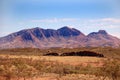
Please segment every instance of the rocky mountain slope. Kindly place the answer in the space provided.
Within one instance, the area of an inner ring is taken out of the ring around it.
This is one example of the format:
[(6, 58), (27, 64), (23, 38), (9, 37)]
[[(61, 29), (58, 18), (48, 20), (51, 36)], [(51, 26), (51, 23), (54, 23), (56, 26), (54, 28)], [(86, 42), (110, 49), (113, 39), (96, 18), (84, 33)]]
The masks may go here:
[(0, 40), (0, 47), (1, 49), (6, 48), (23, 48), (27, 47), (38, 48), (48, 48), (59, 47), (66, 48), (83, 47), (103, 47), (107, 46), (112, 47), (120, 47), (120, 39), (117, 38), (109, 34), (104, 30), (100, 30), (97, 32), (93, 32), (87, 35), (85, 35), (81, 32), (78, 30), (74, 28), (70, 28), (66, 26), (56, 30), (52, 29), (47, 29), (37, 28), (39, 27), (35, 28), (22, 30), (8, 35), (4, 37), (1, 37)]

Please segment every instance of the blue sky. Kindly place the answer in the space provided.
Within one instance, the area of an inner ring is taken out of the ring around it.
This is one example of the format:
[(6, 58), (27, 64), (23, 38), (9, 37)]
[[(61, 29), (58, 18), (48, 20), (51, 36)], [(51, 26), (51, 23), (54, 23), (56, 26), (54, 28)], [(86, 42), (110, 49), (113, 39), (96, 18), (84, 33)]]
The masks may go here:
[(0, 37), (8, 34), (14, 32), (24, 29), (29, 28), (39, 27), (44, 28), (50, 28), (57, 29), (66, 25), (80, 30), (82, 32), (86, 34), (87, 34), (94, 31), (98, 31), (99, 29), (103, 29), (110, 33), (111, 34), (116, 36), (120, 38), (120, 4), (119, 6), (120, 2), (119, 0), (8, 0), (0, 0), (1, 1), (1, 5), (0, 12), (1, 10), (0, 18), (1, 16), (0, 31)]

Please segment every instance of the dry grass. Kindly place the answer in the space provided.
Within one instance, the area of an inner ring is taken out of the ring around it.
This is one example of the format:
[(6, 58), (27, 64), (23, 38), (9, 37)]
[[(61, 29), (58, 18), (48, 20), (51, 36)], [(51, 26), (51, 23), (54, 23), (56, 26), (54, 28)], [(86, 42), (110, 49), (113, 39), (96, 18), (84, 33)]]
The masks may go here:
[[(35, 77), (31, 79), (34, 80), (101, 80), (102, 77), (98, 77), (94, 75), (90, 75), (78, 74), (68, 74), (64, 76), (61, 76), (61, 77), (57, 74), (51, 74), (53, 73), (49, 74), (47, 74), (47, 73), (39, 77)], [(109, 78), (105, 78), (107, 79), (103, 79), (106, 80), (111, 80)], [(1, 77), (0, 80), (4, 80), (5, 79)], [(18, 79), (21, 80), (25, 80), (22, 78)], [(28, 80), (32, 80), (29, 78), (25, 79)], [(16, 80), (16, 78), (15, 78), (11, 80)]]
[[(18, 50), (4, 50), (1, 52), (0, 50), (0, 55), (1, 63), (0, 61), (1, 70), (6, 71), (7, 68), (8, 70), (14, 68), (14, 67), (19, 68), (18, 64), (19, 65), (21, 65), (20, 69), (21, 68), (27, 67), (25, 69), (25, 71), (29, 71), (29, 70), (29, 69), (33, 69), (33, 71), (30, 70), (31, 72), (35, 73), (34, 69), (38, 72), (37, 76), (38, 77), (33, 77), (33, 80), (103, 80), (99, 77), (101, 77), (101, 74), (100, 74), (98, 78), (97, 73), (101, 73), (101, 72), (98, 72), (101, 67), (102, 69), (102, 67), (108, 70), (107, 66), (103, 67), (104, 63), (104, 61), (106, 61), (109, 59), (107, 58), (113, 59), (117, 59), (118, 63), (120, 58), (119, 53), (120, 49), (105, 48), (105, 49), (100, 48), (84, 49), (84, 48), (82, 49), (62, 49), (50, 49), (43, 51), (38, 49), (37, 51), (32, 50), (28, 49), (23, 49), (16, 51)], [(62, 53), (61, 52), (61, 51), (65, 52), (80, 51), (88, 50), (105, 54), (106, 57), (105, 58), (93, 57), (89, 57), (71, 56), (41, 56), (41, 54), (52, 52)], [(114, 65), (111, 66), (113, 66), (112, 68), (110, 67), (109, 70), (110, 71), (112, 71), (114, 66)], [(4, 80), (4, 78), (0, 77), (0, 80)], [(31, 78), (26, 78), (26, 80), (31, 80)], [(39, 72), (42, 72), (42, 75), (40, 75)], [(14, 75), (12, 79), (13, 80), (17, 80), (15, 79), (17, 78), (13, 79), (14, 77)], [(105, 80), (111, 80), (107, 78), (106, 78)], [(18, 79), (21, 80), (23, 80), (23, 78)], [(4, 67), (3, 69), (3, 65), (5, 65)], [(109, 67), (110, 65), (106, 65)], [(24, 64), (24, 65), (22, 64), (23, 62)], [(104, 72), (104, 71), (105, 70), (101, 71)], [(15, 64), (12, 63), (14, 62)], [(115, 70), (116, 72), (116, 67)], [(5, 67), (6, 69), (4, 69)], [(116, 54), (113, 54), (114, 53)], [(6, 67), (7, 66), (9, 67)], [(9, 68), (10, 67), (12, 68)], [(13, 72), (14, 74), (14, 71)], [(39, 77), (38, 75), (39, 74)], [(119, 80), (120, 78), (118, 79)]]
[(96, 67), (101, 66), (103, 61), (107, 59), (105, 58), (91, 57), (87, 57), (73, 56), (38, 56), (28, 55), (30, 56), (22, 55), (0, 55), (2, 57), (17, 58), (27, 58), (35, 60), (41, 60), (39, 59), (50, 61), (55, 61), (65, 64), (76, 65), (80, 65), (81, 64), (85, 66), (90, 65)]
[[(4, 66), (6, 69), (4, 70), (8, 69), (8, 71), (13, 68), (13, 71), (14, 69), (15, 65), (17, 67), (22, 66), (19, 68), (25, 68), (25, 73), (27, 69), (29, 71), (29, 68), (33, 69), (33, 72), (30, 70), (31, 73), (35, 72), (37, 70), (39, 75), (35, 77), (30, 78), (26, 78), (26, 80), (32, 80), (30, 79), (37, 80), (103, 80), (102, 78), (100, 73), (99, 77), (98, 75), (97, 77), (97, 73), (99, 73), (97, 69), (101, 66), (103, 65), (100, 65), (100, 62), (102, 62), (108, 59), (104, 58), (90, 57), (85, 57), (69, 56), (63, 56), (65, 57), (61, 56), (30, 56), (20, 55), (22, 56), (14, 55), (0, 55), (1, 63), (0, 61), (1, 65), (1, 69), (2, 71), (3, 65), (9, 66), (11, 67), (6, 67)], [(4, 80), (8, 80), (7, 79), (0, 77), (0, 79)], [(13, 78), (10, 80), (16, 80), (16, 77), (15, 79), (13, 75)], [(19, 78), (19, 80), (24, 80), (24, 78)], [(106, 77), (106, 79), (103, 79), (106, 80), (110, 80), (110, 79)], [(42, 74), (39, 74), (39, 72), (41, 72), (42, 70)], [(11, 74), (15, 72), (14, 71), (13, 72), (12, 70)], [(80, 65), (83, 64), (84, 66)], [(29, 73), (26, 75), (28, 76)], [(8, 73), (6, 76), (6, 78), (8, 74), (9, 75)], [(110, 70), (112, 70), (111, 68)], [(49, 63), (46, 63), (47, 62)], [(19, 69), (18, 70), (19, 72)], [(34, 70), (35, 68), (35, 71)]]

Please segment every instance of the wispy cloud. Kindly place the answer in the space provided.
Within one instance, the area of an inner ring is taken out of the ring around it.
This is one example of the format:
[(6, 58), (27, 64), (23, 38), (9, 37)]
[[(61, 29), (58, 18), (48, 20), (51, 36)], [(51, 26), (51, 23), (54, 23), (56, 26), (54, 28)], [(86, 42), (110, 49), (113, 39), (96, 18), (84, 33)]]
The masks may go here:
[(35, 20), (31, 20), (31, 22), (38, 22), (51, 23), (63, 22), (67, 22), (76, 21), (78, 19), (72, 18), (58, 18), (60, 19), (56, 18), (52, 18), (54, 19), (43, 19)]
[(90, 20), (92, 22), (107, 22), (116, 23), (120, 23), (120, 19), (112, 18), (102, 18), (104, 19), (100, 19)]
[(103, 18), (101, 19), (96, 19), (88, 20), (88, 23), (94, 25), (96, 28), (98, 26), (104, 28), (112, 28), (110, 29), (120, 28), (120, 19), (114, 18)]
[(0, 37), (10, 34), (12, 32), (0, 32)]
[(112, 34), (112, 35), (117, 37), (120, 38), (120, 33), (118, 32), (114, 32), (110, 34)]

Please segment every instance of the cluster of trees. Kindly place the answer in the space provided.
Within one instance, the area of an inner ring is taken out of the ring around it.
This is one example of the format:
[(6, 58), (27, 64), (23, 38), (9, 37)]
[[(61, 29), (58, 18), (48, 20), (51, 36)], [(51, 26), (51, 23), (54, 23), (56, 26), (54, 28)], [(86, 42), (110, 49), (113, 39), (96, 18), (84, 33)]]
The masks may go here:
[(43, 55), (46, 56), (85, 56), (98, 57), (105, 57), (103, 56), (105, 55), (94, 52), (90, 51), (80, 51), (78, 52), (68, 52), (60, 54), (58, 53), (48, 53)]

